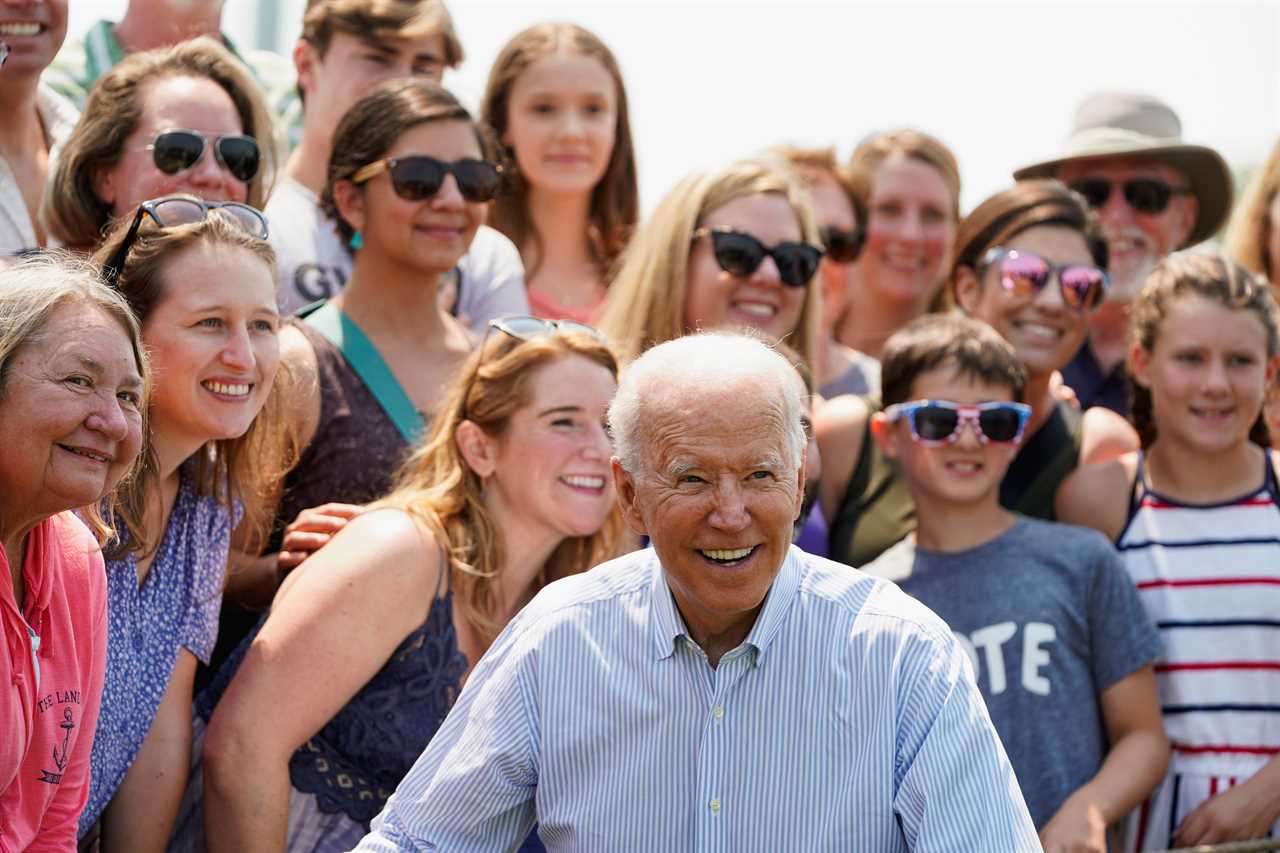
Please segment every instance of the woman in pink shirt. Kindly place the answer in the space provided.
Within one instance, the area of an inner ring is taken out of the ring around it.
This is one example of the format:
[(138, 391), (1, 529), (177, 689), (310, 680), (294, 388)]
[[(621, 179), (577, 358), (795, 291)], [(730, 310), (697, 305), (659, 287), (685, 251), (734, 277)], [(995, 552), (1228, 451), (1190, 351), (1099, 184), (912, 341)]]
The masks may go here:
[[(86, 799), (91, 749), (103, 680), (107, 629), (105, 577), (98, 539), (108, 531), (95, 507), (133, 467), (142, 443), (145, 367), (138, 326), (123, 299), (100, 283), (92, 267), (48, 256), (27, 260), (0, 273), (0, 513), (0, 561), (10, 582), (0, 585), (0, 852), (75, 850), (78, 817)], [(84, 506), (82, 522), (70, 510)]]

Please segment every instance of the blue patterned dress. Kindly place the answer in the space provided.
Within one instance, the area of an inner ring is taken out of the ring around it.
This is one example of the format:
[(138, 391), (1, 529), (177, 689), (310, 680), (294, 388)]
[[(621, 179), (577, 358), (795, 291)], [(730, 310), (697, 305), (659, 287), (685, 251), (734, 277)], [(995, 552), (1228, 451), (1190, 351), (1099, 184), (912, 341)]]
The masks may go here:
[(168, 523), (146, 578), (139, 585), (135, 555), (105, 563), (108, 587), (108, 649), (102, 704), (94, 741), (89, 797), (78, 826), (82, 836), (97, 820), (124, 779), (150, 729), (182, 648), (207, 663), (215, 642), (232, 525), (229, 509), (212, 496), (196, 495), (194, 463), (187, 463), (180, 471), (179, 489)]

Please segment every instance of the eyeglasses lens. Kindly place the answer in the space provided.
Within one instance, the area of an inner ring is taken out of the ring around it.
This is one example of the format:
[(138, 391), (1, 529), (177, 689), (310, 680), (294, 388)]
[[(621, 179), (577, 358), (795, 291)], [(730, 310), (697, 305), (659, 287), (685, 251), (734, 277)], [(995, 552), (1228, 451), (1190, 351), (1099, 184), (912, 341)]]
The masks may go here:
[(856, 260), (861, 251), (863, 240), (863, 233), (860, 229), (846, 230), (832, 226), (828, 226), (823, 228), (821, 233), (828, 257), (839, 263), (850, 263)]
[(1080, 266), (1078, 267), (1067, 267), (1060, 272), (1061, 292), (1065, 303), (1072, 308), (1084, 310), (1095, 308), (1102, 296), (1104, 287), (1104, 276), (1101, 270), (1091, 267)]
[(712, 232), (713, 247), (717, 262), (722, 269), (732, 275), (745, 278), (753, 274), (763, 261), (766, 254), (764, 246), (757, 240), (749, 235), (732, 232)]
[(221, 137), (217, 143), (219, 156), (226, 170), (241, 182), (247, 183), (253, 179), (258, 172), (260, 164), (260, 151), (255, 140), (248, 136)]
[(1010, 442), (1016, 438), (1021, 420), (1020, 414), (1016, 410), (1009, 408), (993, 408), (980, 411), (978, 416), (979, 426), (982, 432), (991, 442)]
[(1001, 263), (1002, 284), (1005, 289), (1020, 297), (1031, 296), (1038, 292), (1046, 285), (1050, 271), (1046, 262), (1038, 257), (1026, 254), (1008, 255)]
[(958, 424), (958, 412), (952, 409), (940, 406), (929, 405), (914, 409), (912, 426), (916, 434), (920, 439), (928, 441), (946, 441), (955, 431)]
[(1172, 190), (1168, 185), (1160, 181), (1148, 179), (1135, 179), (1125, 183), (1123, 189), (1125, 199), (1134, 210), (1142, 213), (1153, 214), (1161, 212), (1168, 206)]
[(204, 149), (204, 139), (196, 134), (183, 131), (171, 131), (160, 134), (153, 144), (153, 160), (157, 169), (168, 175), (174, 175), (192, 167), (199, 161)]

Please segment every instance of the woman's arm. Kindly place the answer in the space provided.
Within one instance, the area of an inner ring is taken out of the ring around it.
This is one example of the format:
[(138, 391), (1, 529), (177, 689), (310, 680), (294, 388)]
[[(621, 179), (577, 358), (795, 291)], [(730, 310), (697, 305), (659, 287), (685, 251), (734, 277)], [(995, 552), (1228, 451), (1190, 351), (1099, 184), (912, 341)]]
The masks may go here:
[(1130, 494), (1136, 469), (1136, 453), (1112, 461), (1084, 466), (1077, 469), (1062, 482), (1055, 497), (1055, 515), (1057, 521), (1093, 528), (1101, 532), (1113, 543), (1120, 536), (1127, 521)]
[(853, 395), (842, 395), (826, 401), (816, 409), (814, 417), (814, 433), (820, 452), (822, 463), (819, 495), (828, 524), (833, 522), (856, 466), (862, 447), (867, 421), (870, 415), (868, 408), (861, 398)]
[(1140, 440), (1133, 426), (1125, 419), (1113, 411), (1100, 406), (1095, 406), (1085, 411), (1082, 416), (1080, 459), (1081, 466), (1109, 461), (1139, 449)]
[(1205, 801), (1182, 821), (1175, 833), (1174, 840), (1178, 846), (1209, 845), (1229, 841), (1263, 838), (1280, 817), (1280, 756), (1276, 756), (1248, 779)]
[(1106, 827), (1121, 819), (1149, 794), (1163, 776), (1169, 762), (1169, 746), (1164, 732), (1153, 665), (1148, 664), (1104, 689), (1101, 698), (1101, 710), (1111, 747), (1098, 773), (1086, 784), (1070, 795), (1039, 835), (1046, 852), (1086, 850), (1106, 853)]
[(406, 514), (397, 510), (381, 510), (359, 516), (283, 584), (268, 618), (211, 719), (204, 741), (205, 823), (209, 852), (283, 851), (286, 837), (290, 787), (288, 763), (293, 752), (319, 729), (382, 667), (403, 639), (424, 622), (442, 569), (433, 537)]
[(191, 652), (182, 647), (153, 723), (132, 764), (101, 817), (101, 853), (164, 851), (171, 835), (188, 777), (191, 763), (192, 697), (197, 660)]

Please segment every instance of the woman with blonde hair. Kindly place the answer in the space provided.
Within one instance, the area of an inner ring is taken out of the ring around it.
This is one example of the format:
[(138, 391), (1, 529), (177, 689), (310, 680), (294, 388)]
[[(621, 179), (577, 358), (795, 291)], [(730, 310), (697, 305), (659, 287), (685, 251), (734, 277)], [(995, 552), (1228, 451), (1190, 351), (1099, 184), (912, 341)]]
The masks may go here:
[(1227, 255), (1253, 273), (1265, 276), (1274, 290), (1280, 290), (1280, 142), (1276, 143), (1264, 164), (1253, 176), (1242, 200), (1236, 209), (1225, 238), (1225, 248)]
[(857, 146), (844, 172), (858, 208), (866, 212), (864, 246), (851, 271), (853, 281), (845, 314), (837, 327), (837, 338), (845, 345), (876, 358), (889, 335), (927, 311), (939, 297), (950, 267), (950, 250), (959, 220), (960, 174), (954, 155), (940, 140), (911, 128), (879, 133)]
[(503, 47), (491, 71), (482, 101), (481, 120), (492, 128), (507, 151), (509, 192), (495, 202), (491, 223), (515, 243), (524, 261), (530, 305), (538, 316), (590, 321), (604, 299), (606, 278), (639, 217), (635, 153), (631, 135), (626, 91), (618, 64), (609, 48), (594, 34), (572, 23), (543, 23), (520, 32)]
[(204, 734), (203, 796), (198, 768), (188, 797), (193, 806), (180, 830), (176, 849), (201, 849), (202, 828), (195, 802), (202, 797), (207, 848), (213, 851), (266, 850), (327, 851), (353, 848), (439, 726), (469, 671), (507, 622), (545, 584), (613, 555), (622, 528), (614, 506), (605, 415), (617, 384), (614, 355), (594, 330), (572, 323), (520, 317), (492, 321), (485, 341), (451, 384), (427, 438), (413, 451), (393, 492), (356, 517), (285, 580), (255, 638), (238, 649), (239, 671), (213, 688), (226, 691), (210, 720), (208, 702), (196, 707), (209, 726)]
[(275, 176), (275, 147), (272, 119), (262, 94), (246, 70), (225, 47), (209, 37), (200, 37), (169, 48), (131, 54), (113, 67), (98, 80), (46, 186), (40, 214), (46, 233), (65, 247), (88, 254), (98, 247), (112, 223), (129, 215), (145, 200), (186, 192), (208, 201), (233, 201), (262, 209)]
[(755, 328), (773, 340), (785, 342), (811, 366), (819, 363), (821, 293), (816, 273), (822, 254), (820, 235), (803, 186), (788, 165), (775, 157), (742, 160), (720, 170), (690, 175), (670, 191), (629, 245), (609, 292), (601, 328), (617, 348), (624, 363), (637, 358), (644, 349), (696, 330), (743, 326)]
[(197, 660), (208, 662), (216, 638), (218, 614), (233, 528), (249, 538), (263, 533), (267, 503), (281, 472), (266, 451), (278, 445), (286, 425), (279, 394), (273, 392), (279, 356), (273, 252), (266, 240), (266, 222), (257, 210), (235, 203), (206, 203), (189, 196), (173, 196), (142, 203), (131, 222), (123, 222), (94, 259), (104, 265), (104, 277), (121, 293), (141, 323), (155, 377), (147, 409), (148, 445), (140, 471), (121, 491), (120, 508), (114, 518), (118, 541), (106, 553), (109, 626), (105, 683), (87, 802), (80, 820), (80, 837), (98, 837), (103, 851), (163, 851), (179, 805), (190, 756), (191, 704)]

